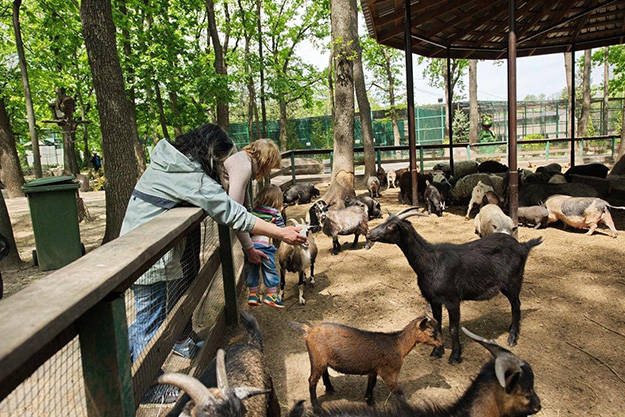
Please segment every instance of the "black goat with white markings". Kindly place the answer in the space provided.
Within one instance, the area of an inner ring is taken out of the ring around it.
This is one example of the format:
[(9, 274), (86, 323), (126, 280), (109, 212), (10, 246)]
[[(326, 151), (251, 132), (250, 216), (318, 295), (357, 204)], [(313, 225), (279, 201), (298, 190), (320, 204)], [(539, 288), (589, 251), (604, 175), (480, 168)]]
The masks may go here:
[[(508, 342), (511, 347), (517, 343), (520, 327), (520, 294), (526, 260), (531, 249), (543, 241), (539, 238), (521, 243), (507, 234), (496, 233), (482, 239), (462, 244), (431, 244), (418, 234), (406, 218), (417, 215), (425, 215), (416, 211), (417, 207), (411, 207), (395, 215), (390, 215), (385, 222), (369, 232), (369, 239), (374, 242), (392, 243), (398, 245), (417, 275), (418, 283), (422, 296), (431, 304), (434, 318), (441, 326), (442, 312), (442, 304), (446, 306), (450, 319), (450, 331), (452, 342), (452, 352), (448, 361), (453, 364), (462, 362), (459, 337), (460, 302), (464, 300), (484, 300), (491, 299), (501, 291), (508, 299), (512, 308), (512, 320)], [(442, 357), (444, 353), (444, 347), (435, 347), (431, 356)]]

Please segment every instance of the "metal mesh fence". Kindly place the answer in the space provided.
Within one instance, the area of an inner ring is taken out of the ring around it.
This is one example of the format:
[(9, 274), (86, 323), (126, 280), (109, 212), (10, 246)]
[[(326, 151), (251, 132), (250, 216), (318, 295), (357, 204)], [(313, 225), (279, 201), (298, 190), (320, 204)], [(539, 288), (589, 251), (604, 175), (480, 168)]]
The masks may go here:
[[(134, 285), (125, 294), (126, 312), (132, 358), (135, 364), (147, 360), (153, 362), (140, 364), (155, 370), (161, 369), (166, 372), (187, 372), (196, 365), (198, 349), (180, 344), (180, 352), (189, 357), (173, 354), (171, 344), (157, 345), (162, 337), (178, 342), (193, 340), (195, 346), (209, 334), (224, 306), (224, 294), (221, 265), (212, 282), (203, 295), (194, 311), (192, 319), (176, 327), (181, 330), (171, 335), (164, 334), (171, 312), (180, 306), (175, 304), (194, 281), (199, 271), (219, 247), (218, 225), (208, 217), (195, 228), (162, 258), (145, 274), (137, 280), (136, 284), (144, 283), (149, 285), (137, 291), (138, 285)], [(19, 416), (87, 416), (87, 407), (79, 338), (75, 337), (43, 364), (0, 403), (0, 417)], [(140, 404), (137, 415), (156, 415), (163, 407), (163, 392), (155, 392), (151, 387), (143, 400), (155, 404)], [(239, 271), (243, 261), (242, 252), (238, 246), (233, 250), (235, 273)], [(163, 364), (156, 359), (164, 356), (148, 354), (153, 349), (161, 349), (165, 345), (167, 358)], [(150, 282), (162, 273), (167, 280)], [(155, 381), (142, 381), (141, 386), (150, 387)], [(137, 366), (132, 366), (133, 379), (137, 377)], [(164, 392), (169, 395), (175, 396), (175, 392)], [(144, 336), (141, 340), (137, 337), (140, 333)]]
[(43, 364), (39, 368), (0, 403), (0, 417), (17, 416), (53, 416), (64, 417), (85, 416), (87, 412), (80, 352), (80, 344), (77, 336)]

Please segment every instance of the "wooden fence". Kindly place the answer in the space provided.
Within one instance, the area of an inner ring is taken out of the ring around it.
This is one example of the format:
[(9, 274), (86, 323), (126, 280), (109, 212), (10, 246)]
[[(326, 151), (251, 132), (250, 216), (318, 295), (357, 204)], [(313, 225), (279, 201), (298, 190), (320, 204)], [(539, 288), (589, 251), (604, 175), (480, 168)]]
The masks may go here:
[(7, 397), (43, 364), (78, 336), (80, 347), (80, 365), (83, 377), (87, 411), (89, 416), (134, 416), (143, 395), (155, 378), (178, 336), (187, 323), (204, 294), (218, 276), (217, 272), (221, 266), (225, 298), (209, 336), (192, 370), (199, 371), (209, 362), (221, 342), (226, 323), (237, 323), (237, 291), (232, 250), (232, 237), (228, 227), (218, 226), (219, 244), (206, 259), (197, 276), (170, 312), (145, 353), (131, 366), (128, 339), (128, 327), (124, 294), (131, 284), (158, 259), (180, 241), (206, 217), (200, 208), (175, 208), (121, 237), (98, 248), (67, 266), (41, 279), (0, 303), (0, 402)]

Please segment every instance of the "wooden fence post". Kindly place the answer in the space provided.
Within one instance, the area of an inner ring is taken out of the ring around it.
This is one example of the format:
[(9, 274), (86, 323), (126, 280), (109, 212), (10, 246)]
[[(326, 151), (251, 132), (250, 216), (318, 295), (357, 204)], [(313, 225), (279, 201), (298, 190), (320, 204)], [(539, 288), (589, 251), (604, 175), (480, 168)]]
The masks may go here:
[(419, 147), (420, 163), (420, 172), (424, 173), (424, 150), (422, 146)]
[(548, 140), (545, 145), (545, 147), (546, 159), (549, 160), (550, 158), (550, 143)]
[(470, 145), (466, 145), (466, 151), (467, 157), (467, 161), (470, 161), (471, 159), (471, 149)]
[(295, 158), (295, 154), (291, 151), (290, 157), (291, 165), (291, 169), (292, 185), (294, 185), (296, 180), (296, 173)]
[(231, 325), (238, 323), (237, 297), (236, 280), (233, 261), (230, 228), (224, 225), (218, 225), (219, 242), (220, 246), (219, 249), (220, 253), (223, 279), (226, 317), (226, 324)]
[(116, 294), (112, 298), (102, 300), (77, 321), (79, 336), (88, 415), (92, 417), (99, 416), (119, 416), (128, 417), (135, 416), (134, 397), (132, 381), (125, 303), (123, 294)]
[(376, 152), (377, 161), (378, 171), (381, 167), (381, 153), (380, 149), (377, 149)]
[(611, 158), (614, 162), (616, 150), (616, 138), (614, 135), (611, 140)]

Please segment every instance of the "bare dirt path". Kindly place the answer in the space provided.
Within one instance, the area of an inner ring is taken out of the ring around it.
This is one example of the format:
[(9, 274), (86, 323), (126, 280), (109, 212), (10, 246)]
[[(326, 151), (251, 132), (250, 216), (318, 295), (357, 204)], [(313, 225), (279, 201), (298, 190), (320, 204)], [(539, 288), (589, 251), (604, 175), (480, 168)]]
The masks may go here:
[[(625, 416), (625, 384), (606, 365), (625, 378), (625, 337), (608, 330), (598, 323), (625, 334), (625, 232), (620, 231), (618, 239), (612, 239), (602, 230), (594, 236), (586, 236), (583, 232), (564, 231), (554, 226), (540, 230), (521, 228), (519, 235), (521, 242), (541, 235), (545, 242), (531, 253), (527, 264), (522, 294), (522, 329), (518, 345), (510, 350), (531, 364), (536, 376), (536, 390), (542, 400), (542, 416), (580, 415), (591, 416)], [(392, 331), (400, 329), (415, 317), (423, 313), (426, 303), (419, 293), (415, 275), (399, 248), (392, 245), (376, 243), (371, 250), (349, 248), (352, 237), (341, 238), (343, 252), (336, 256), (331, 255), (331, 239), (318, 232), (316, 239), (320, 250), (316, 266), (316, 287), (305, 289), (306, 306), (297, 305), (296, 274), (288, 274), (284, 312), (266, 306), (250, 308), (243, 301), (241, 309), (250, 309), (258, 319), (265, 336), (266, 353), (282, 404), (287, 407), (302, 399), (308, 400), (309, 359), (304, 342), (287, 324), (291, 320), (314, 325), (322, 321), (333, 321), (373, 331)], [(489, 357), (486, 350), (462, 336), (464, 362), (454, 366), (447, 364), (449, 352), (448, 317), (444, 310), (443, 329), (447, 351), (443, 360), (429, 357), (430, 349), (420, 345), (406, 357), (399, 380), (409, 402), (433, 401), (448, 403), (458, 398)], [(509, 302), (499, 294), (493, 301), (463, 302), (461, 324), (478, 334), (496, 340), (505, 347), (511, 318)], [(441, 218), (435, 216), (412, 218), (411, 222), (422, 236), (432, 242), (466, 242), (477, 238), (472, 221), (464, 221), (464, 207), (454, 207)], [(342, 375), (330, 371), (337, 394), (326, 396), (320, 380), (318, 392), (321, 402), (343, 399), (363, 402), (367, 377)], [(397, 192), (392, 189), (383, 191), (381, 201), (383, 207), (398, 212)], [(374, 392), (377, 404), (395, 400), (380, 379)], [(310, 205), (289, 207), (289, 216), (302, 218)], [(613, 210), (618, 229), (625, 230), (625, 215)], [(374, 220), (371, 225), (379, 224), (383, 220)]]

